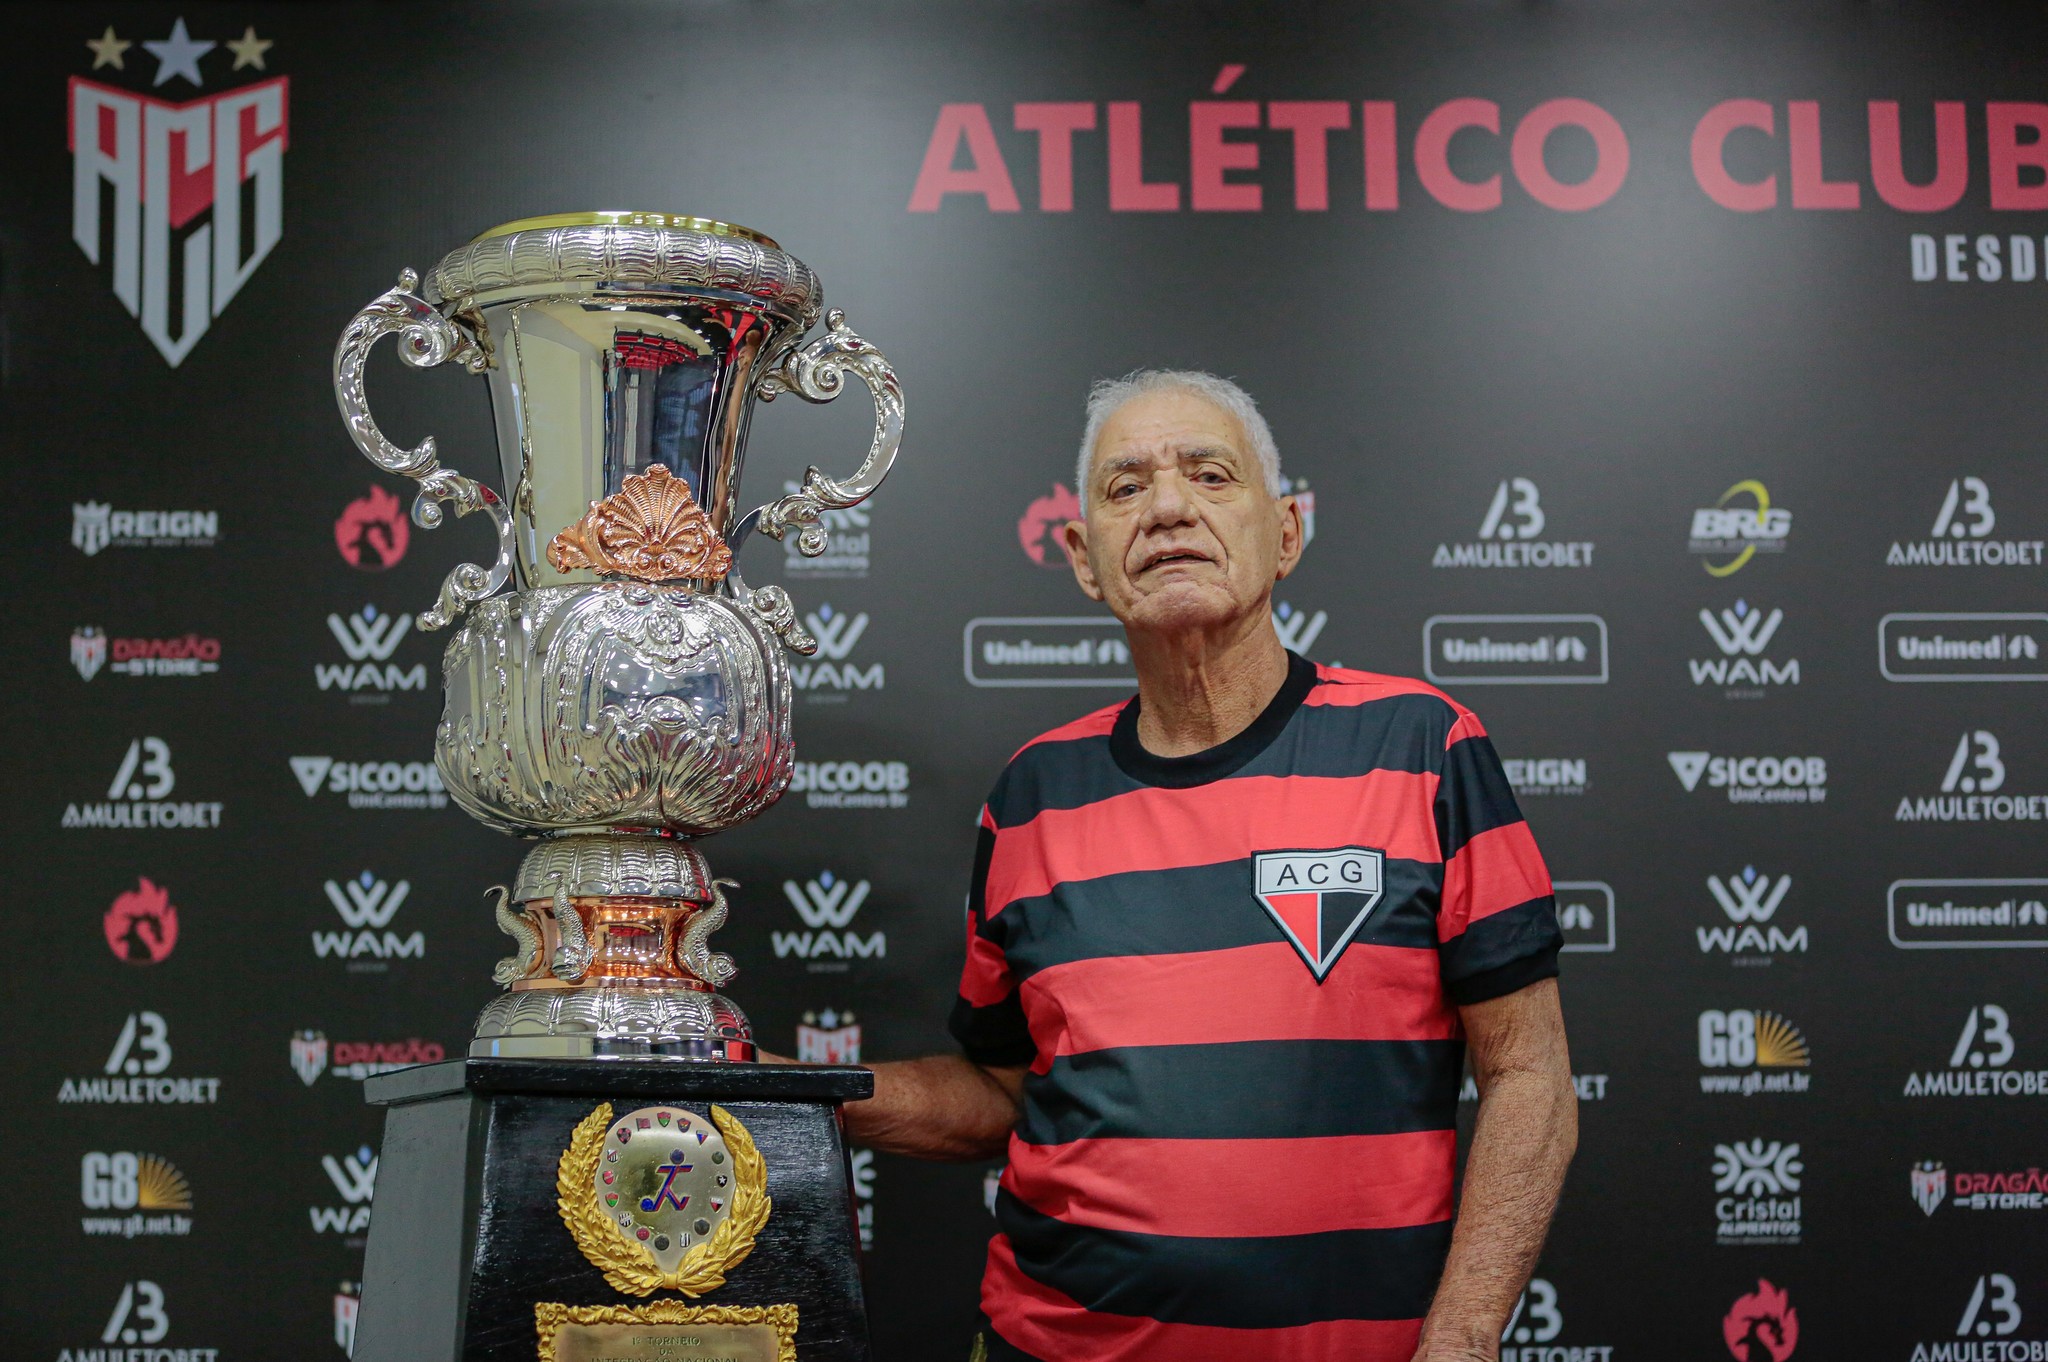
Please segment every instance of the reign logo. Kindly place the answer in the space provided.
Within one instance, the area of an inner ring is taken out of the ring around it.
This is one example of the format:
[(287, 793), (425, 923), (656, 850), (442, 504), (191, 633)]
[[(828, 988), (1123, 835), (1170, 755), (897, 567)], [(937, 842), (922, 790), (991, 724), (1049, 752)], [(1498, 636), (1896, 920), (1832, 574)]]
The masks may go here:
[[(69, 82), (67, 140), (74, 164), (73, 239), (92, 264), (110, 263), (112, 290), (169, 365), (178, 366), (276, 246), (282, 231), (282, 162), (288, 143), (288, 79), (281, 75), (178, 104), (74, 75)], [(157, 63), (154, 87), (179, 78), (195, 88), (204, 84), (200, 61), (222, 44), (191, 39), (180, 17), (168, 38), (141, 44)], [(128, 47), (112, 30), (91, 44), (95, 67), (125, 72)], [(240, 42), (225, 44), (236, 55), (235, 68), (265, 69), (268, 43), (249, 31)]]

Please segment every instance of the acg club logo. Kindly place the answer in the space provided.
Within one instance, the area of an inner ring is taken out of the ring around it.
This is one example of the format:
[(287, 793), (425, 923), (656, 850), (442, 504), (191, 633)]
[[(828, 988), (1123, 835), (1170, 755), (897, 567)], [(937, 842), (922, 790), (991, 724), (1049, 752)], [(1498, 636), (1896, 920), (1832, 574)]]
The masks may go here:
[(1731, 486), (1711, 508), (1699, 508), (1693, 512), (1689, 548), (1693, 554), (1722, 559), (1702, 564), (1709, 575), (1719, 578), (1732, 575), (1748, 563), (1756, 553), (1782, 553), (1790, 532), (1793, 513), (1782, 507), (1772, 507), (1767, 489), (1757, 480), (1747, 478)]
[(102, 919), (104, 939), (115, 957), (129, 964), (148, 965), (158, 963), (169, 956), (177, 944), (179, 925), (177, 908), (170, 902), (169, 892), (146, 877), (139, 877), (136, 888), (118, 894)]
[(409, 542), (410, 524), (398, 497), (382, 487), (372, 486), (364, 496), (348, 503), (333, 525), (334, 541), (343, 559), (351, 566), (363, 571), (381, 571), (391, 568), (403, 559)]
[(1055, 482), (1048, 493), (1031, 501), (1017, 523), (1017, 534), (1020, 546), (1028, 559), (1038, 567), (1056, 570), (1067, 570), (1069, 566), (1062, 540), (1063, 527), (1069, 522), (1082, 519), (1082, 508), (1074, 491), (1064, 484)]
[[(111, 246), (112, 291), (168, 363), (177, 367), (275, 247), (282, 232), (282, 161), (288, 145), (288, 78), (279, 75), (178, 104), (73, 75), (67, 98), (67, 143), (74, 162), (73, 239), (89, 261), (98, 266)], [(239, 41), (195, 40), (179, 17), (167, 37), (140, 44), (156, 63), (152, 89), (178, 79), (195, 88), (205, 85), (201, 62), (221, 48), (217, 62), (233, 52), (235, 70), (266, 71), (270, 44), (249, 28)], [(105, 68), (127, 75), (128, 42), (108, 27), (101, 38), (89, 41), (95, 74)]]
[(796, 1030), (797, 1059), (802, 1063), (853, 1064), (859, 1063), (861, 1048), (861, 1027), (853, 1014), (828, 1008), (820, 1012), (806, 1012)]

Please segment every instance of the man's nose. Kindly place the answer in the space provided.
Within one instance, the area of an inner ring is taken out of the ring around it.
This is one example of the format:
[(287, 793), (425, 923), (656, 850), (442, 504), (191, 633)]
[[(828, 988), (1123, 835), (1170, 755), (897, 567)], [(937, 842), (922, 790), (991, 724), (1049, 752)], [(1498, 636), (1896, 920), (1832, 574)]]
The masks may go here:
[(1187, 482), (1176, 472), (1169, 471), (1156, 475), (1151, 482), (1141, 528), (1150, 531), (1191, 523), (1195, 517), (1195, 502)]

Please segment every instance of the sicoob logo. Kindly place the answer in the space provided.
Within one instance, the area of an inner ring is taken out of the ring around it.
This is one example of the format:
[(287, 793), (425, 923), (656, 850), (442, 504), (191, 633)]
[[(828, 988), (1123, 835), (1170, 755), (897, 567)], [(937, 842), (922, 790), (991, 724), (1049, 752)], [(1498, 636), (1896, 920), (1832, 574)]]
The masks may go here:
[[(288, 79), (282, 75), (177, 104), (74, 75), (68, 83), (67, 146), (74, 159), (73, 239), (95, 266), (111, 244), (112, 291), (170, 365), (178, 365), (276, 246), (282, 231), (282, 162), (288, 143)], [(265, 52), (272, 44), (248, 29), (239, 41), (194, 40), (179, 17), (166, 38), (140, 44), (156, 62), (152, 89), (177, 79), (203, 87), (202, 61), (220, 47), (234, 54), (233, 70), (266, 70)], [(89, 41), (95, 73), (105, 68), (126, 74), (126, 51), (135, 44), (118, 38), (110, 25), (102, 38)]]
[(1260, 853), (1253, 857), (1253, 894), (1316, 979), (1321, 983), (1382, 898), (1383, 853), (1376, 849), (1351, 847), (1317, 851), (1279, 851)]

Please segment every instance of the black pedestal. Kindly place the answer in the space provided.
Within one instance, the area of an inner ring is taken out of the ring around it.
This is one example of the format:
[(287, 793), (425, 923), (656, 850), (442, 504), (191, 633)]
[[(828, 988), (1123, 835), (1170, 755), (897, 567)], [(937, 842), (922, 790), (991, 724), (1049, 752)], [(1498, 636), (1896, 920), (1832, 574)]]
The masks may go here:
[(837, 1119), (837, 1103), (871, 1096), (874, 1081), (867, 1069), (647, 1061), (471, 1059), (406, 1069), (367, 1081), (366, 1100), (387, 1109), (353, 1362), (533, 1362), (537, 1355), (535, 1304), (624, 1305), (684, 1299), (665, 1292), (641, 1299), (616, 1292), (584, 1256), (556, 1210), (556, 1169), (577, 1125), (599, 1102), (610, 1101), (621, 1115), (635, 1107), (665, 1103), (705, 1116), (715, 1101), (743, 1123), (765, 1159), (772, 1211), (752, 1253), (699, 1303), (737, 1306), (794, 1303), (798, 1308), (797, 1356), (805, 1362), (868, 1362), (869, 1344), (846, 1156)]

